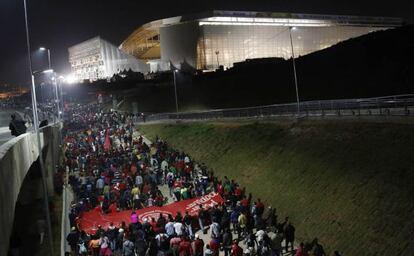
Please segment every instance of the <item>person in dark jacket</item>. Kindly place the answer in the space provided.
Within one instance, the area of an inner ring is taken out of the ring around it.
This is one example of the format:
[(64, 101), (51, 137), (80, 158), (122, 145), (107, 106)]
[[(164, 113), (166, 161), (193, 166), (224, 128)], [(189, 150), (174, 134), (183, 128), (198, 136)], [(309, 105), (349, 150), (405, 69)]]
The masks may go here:
[(139, 237), (135, 242), (135, 246), (136, 252), (138, 256), (145, 256), (147, 249), (147, 244), (144, 239), (145, 238)]
[(78, 255), (77, 245), (79, 240), (80, 235), (79, 234), (75, 227), (72, 227), (71, 232), (67, 235), (66, 239), (71, 248), (73, 255)]
[(232, 245), (233, 240), (232, 233), (231, 233), (229, 228), (226, 228), (225, 233), (223, 235), (223, 239), (222, 246), (224, 251), (224, 255), (227, 256), (229, 256), (231, 251)]
[(16, 137), (20, 135), (25, 133), (26, 132), (26, 128), (25, 123), (23, 120), (17, 119), (15, 114), (12, 114), (11, 117), (12, 120), (10, 121), (9, 126), (9, 130), (11, 131), (11, 135)]
[(294, 242), (295, 238), (295, 229), (291, 222), (289, 220), (284, 230), (284, 234), (286, 241), (286, 252), (288, 252), (288, 251), (289, 243), (291, 247), (291, 251), (293, 251)]
[(312, 242), (313, 245), (312, 252), (314, 256), (326, 256), (326, 254), (322, 245), (320, 244), (319, 243), (317, 238), (315, 238)]

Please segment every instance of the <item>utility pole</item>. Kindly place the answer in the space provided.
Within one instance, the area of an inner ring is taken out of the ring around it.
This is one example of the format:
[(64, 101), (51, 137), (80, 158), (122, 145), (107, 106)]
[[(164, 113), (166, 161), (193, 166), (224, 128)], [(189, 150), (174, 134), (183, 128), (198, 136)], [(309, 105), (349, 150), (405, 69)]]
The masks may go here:
[(23, 0), (24, 4), (24, 12), (25, 22), (26, 38), (29, 67), (31, 78), (31, 87), (32, 103), (34, 127), (36, 133), (37, 141), (37, 146), (39, 154), (39, 160), (41, 173), (42, 177), (44, 204), (44, 208), (45, 212), (48, 231), (49, 250), (49, 254), (52, 256), (54, 255), (52, 231), (51, 228), (51, 221), (49, 209), (48, 197), (47, 182), (45, 172), (44, 164), (42, 156), (42, 151), (40, 135), (39, 128), (39, 123), (37, 109), (36, 93), (35, 88), (35, 83), (32, 65), (30, 45), (30, 41), (27, 10), (27, 5), (26, 0)]
[(291, 31), (297, 29), (294, 27), (289, 27), (289, 33), (291, 46), (292, 60), (293, 67), (294, 73), (295, 88), (296, 92), (297, 108), (297, 118), (300, 118), (300, 102), (298, 88), (297, 75), (296, 73), (295, 58), (293, 44), (292, 35)]
[(176, 77), (176, 72), (178, 72), (178, 70), (173, 70), (174, 87), (175, 91), (175, 98), (176, 110), (177, 114), (179, 110), (178, 109), (178, 97), (177, 92)]

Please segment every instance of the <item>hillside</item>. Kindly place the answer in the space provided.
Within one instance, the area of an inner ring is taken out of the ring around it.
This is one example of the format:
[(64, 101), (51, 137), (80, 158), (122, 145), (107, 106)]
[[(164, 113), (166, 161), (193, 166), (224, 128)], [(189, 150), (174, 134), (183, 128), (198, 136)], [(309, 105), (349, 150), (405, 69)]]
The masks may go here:
[[(301, 100), (311, 100), (356, 98), (380, 96), (410, 93), (414, 93), (413, 83), (414, 79), (414, 26), (406, 26), (400, 28), (374, 32), (369, 34), (347, 40), (322, 50), (300, 57), (296, 59), (299, 93)], [(205, 74), (194, 78), (193, 84), (194, 88), (193, 95), (201, 104), (215, 108), (239, 107), (280, 103), (295, 101), (295, 91), (292, 61), (275, 59), (273, 62), (266, 59), (262, 61), (253, 61), (226, 71)], [(182, 98), (189, 98), (190, 92)]]
[(166, 140), (175, 148), (191, 154), (195, 160), (205, 163), (220, 176), (226, 175), (237, 180), (251, 192), (277, 208), (280, 219), (289, 215), (296, 227), (299, 241), (310, 240), (317, 236), (327, 249), (330, 255), (336, 248), (346, 255), (411, 255), (414, 248), (412, 236), (414, 228), (414, 161), (414, 137), (412, 133), (414, 124), (389, 124), (354, 122), (305, 121), (299, 124), (284, 122), (260, 123), (238, 122), (142, 125), (139, 129), (152, 139), (157, 135)]

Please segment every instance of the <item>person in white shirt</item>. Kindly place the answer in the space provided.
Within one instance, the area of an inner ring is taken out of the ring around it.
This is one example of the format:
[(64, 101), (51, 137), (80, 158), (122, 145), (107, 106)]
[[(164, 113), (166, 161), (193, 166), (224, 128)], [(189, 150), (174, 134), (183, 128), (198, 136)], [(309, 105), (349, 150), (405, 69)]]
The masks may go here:
[(96, 189), (100, 192), (98, 193), (102, 193), (102, 191), (104, 187), (104, 180), (101, 176), (96, 182)]
[(181, 236), (183, 232), (183, 224), (180, 222), (175, 222), (174, 225), (175, 232), (177, 236)]
[(188, 155), (186, 155), (184, 159), (185, 164), (187, 164), (188, 165), (191, 161)]
[(141, 188), (141, 187), (143, 183), (143, 177), (139, 174), (138, 174), (135, 179), (135, 183), (137, 186), (137, 187)]
[(164, 171), (168, 170), (168, 162), (165, 160), (163, 160), (161, 164), (161, 169)]
[(170, 220), (170, 221), (166, 223), (165, 227), (166, 233), (169, 237), (171, 237), (175, 235), (175, 231), (174, 222)]
[(158, 160), (155, 158), (151, 158), (151, 161), (150, 162), (153, 167), (157, 167), (158, 165)]

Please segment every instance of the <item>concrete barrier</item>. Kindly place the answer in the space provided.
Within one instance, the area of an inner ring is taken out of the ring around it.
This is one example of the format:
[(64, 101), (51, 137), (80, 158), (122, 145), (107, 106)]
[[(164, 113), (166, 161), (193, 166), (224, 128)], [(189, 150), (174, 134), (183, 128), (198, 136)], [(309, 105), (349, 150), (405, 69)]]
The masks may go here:
[[(37, 144), (36, 134), (32, 133), (26, 133), (10, 140), (0, 147), (0, 227), (0, 256), (6, 256), (9, 248), (9, 242), (13, 227), (15, 208), (23, 182), (29, 169), (39, 156)], [(41, 137), (42, 153), (46, 171), (49, 194), (53, 192), (53, 175), (54, 167), (57, 162), (61, 123), (47, 126), (41, 129)]]

